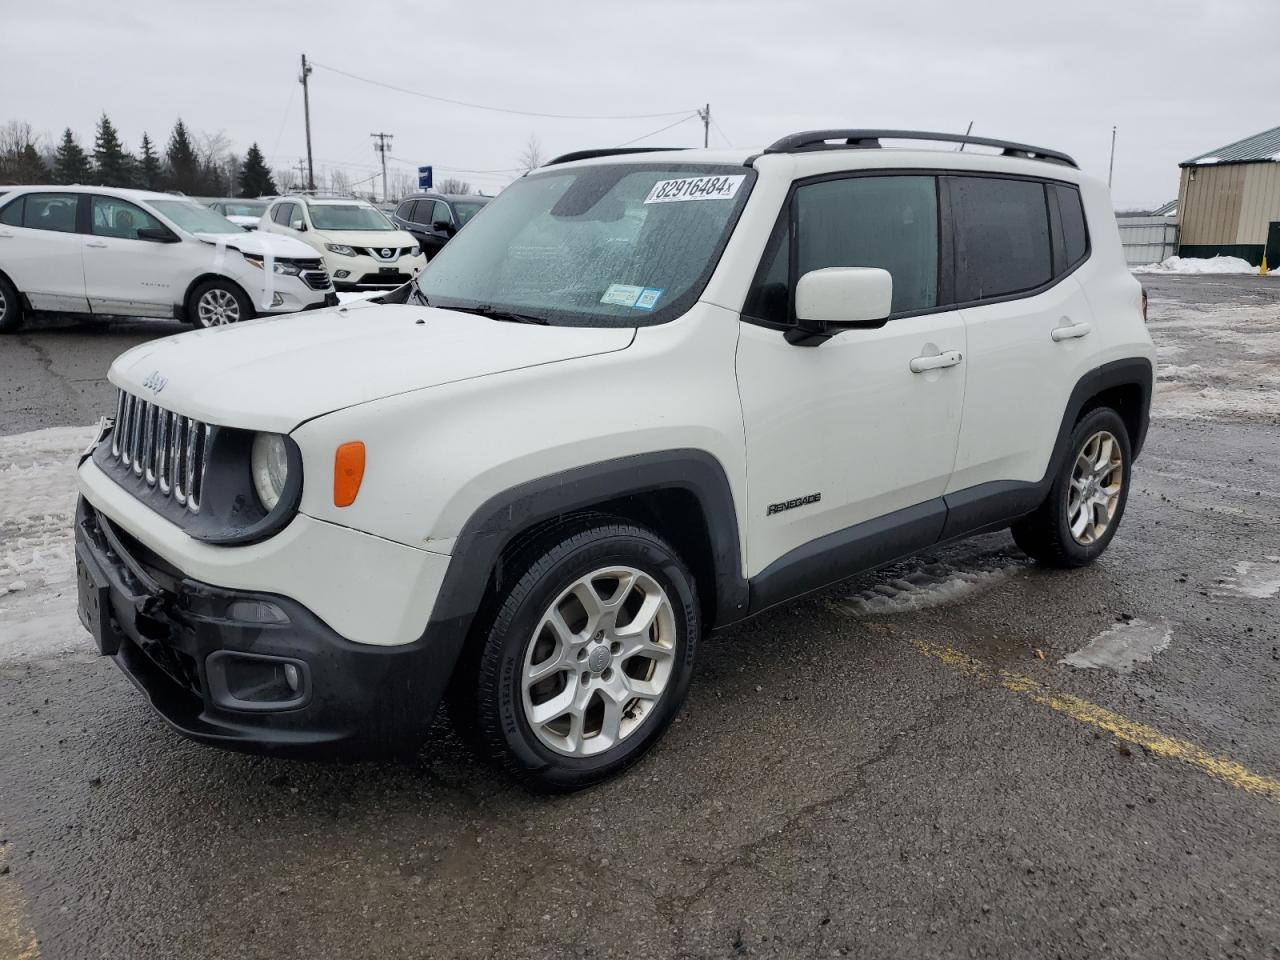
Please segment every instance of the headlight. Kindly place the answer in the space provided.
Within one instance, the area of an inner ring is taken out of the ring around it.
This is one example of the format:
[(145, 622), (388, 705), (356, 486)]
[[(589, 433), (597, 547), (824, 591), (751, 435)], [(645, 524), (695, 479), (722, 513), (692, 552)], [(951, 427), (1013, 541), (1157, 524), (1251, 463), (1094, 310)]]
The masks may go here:
[(415, 257), (421, 254), (422, 251), (420, 246), (416, 245), (412, 247), (411, 246), (409, 255)]
[[(302, 271), (298, 264), (288, 261), (274, 260), (273, 265), (273, 274), (296, 276)], [(264, 269), (264, 258), (260, 255), (241, 252), (244, 259), (251, 265), (260, 269)]]
[(356, 250), (351, 246), (340, 244), (325, 244), (325, 248), (329, 251), (342, 256), (353, 257), (357, 256)]
[(288, 458), (285, 438), (279, 434), (267, 433), (256, 433), (253, 439), (250, 464), (253, 483), (260, 502), (268, 513), (276, 507), (284, 490), (288, 474)]

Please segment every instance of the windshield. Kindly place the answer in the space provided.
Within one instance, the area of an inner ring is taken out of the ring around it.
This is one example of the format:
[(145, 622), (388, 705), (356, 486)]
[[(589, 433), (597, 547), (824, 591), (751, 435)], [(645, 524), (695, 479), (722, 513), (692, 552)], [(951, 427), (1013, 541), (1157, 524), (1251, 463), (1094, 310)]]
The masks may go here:
[(464, 201), (454, 201), (453, 205), (458, 222), (459, 227), (467, 223), (473, 215), (485, 206), (488, 202)]
[(265, 201), (243, 200), (245, 201), (226, 202), (222, 204), (224, 215), (229, 216), (240, 216), (261, 217), (265, 211), (267, 205)]
[(449, 242), (418, 277), (418, 288), (431, 305), (479, 307), (528, 315), (559, 325), (636, 326), (662, 322), (689, 308), (706, 284), (754, 180), (754, 171), (737, 165), (642, 164), (595, 165), (542, 172), (516, 180), (488, 205), (485, 215)]
[(149, 200), (150, 205), (186, 232), (193, 233), (228, 234), (244, 234), (243, 228), (233, 223), (217, 212), (194, 201), (173, 199), (175, 200)]
[(325, 231), (388, 231), (396, 229), (382, 212), (371, 206), (356, 204), (324, 204), (310, 203), (309, 209), (314, 229)]

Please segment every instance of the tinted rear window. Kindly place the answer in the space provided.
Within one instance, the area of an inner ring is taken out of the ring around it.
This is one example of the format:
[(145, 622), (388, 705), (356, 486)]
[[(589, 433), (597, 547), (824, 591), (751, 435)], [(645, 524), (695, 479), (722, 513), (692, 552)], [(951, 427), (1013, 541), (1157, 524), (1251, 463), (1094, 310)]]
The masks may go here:
[(1086, 255), (1088, 248), (1088, 239), (1080, 195), (1076, 188), (1055, 183), (1048, 188), (1055, 194), (1060, 217), (1066, 264), (1067, 268), (1074, 266)]
[(1004, 296), (1032, 289), (1048, 282), (1052, 275), (1050, 236), (1044, 185), (1040, 182), (979, 177), (952, 177), (948, 179), (954, 223), (954, 255), (956, 300), (961, 303)]

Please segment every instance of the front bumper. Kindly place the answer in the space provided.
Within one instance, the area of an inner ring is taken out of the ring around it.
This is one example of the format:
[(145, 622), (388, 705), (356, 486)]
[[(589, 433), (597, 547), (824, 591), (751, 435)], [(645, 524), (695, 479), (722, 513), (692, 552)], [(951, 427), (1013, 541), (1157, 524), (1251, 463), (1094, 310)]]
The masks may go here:
[(348, 257), (326, 251), (324, 258), (335, 290), (342, 292), (353, 292), (395, 288), (410, 280), (425, 266), (427, 261), (424, 255), (402, 256), (392, 261), (383, 261), (367, 255)]
[(101, 654), (111, 657), (170, 726), (193, 740), (234, 749), (295, 755), (382, 754), (412, 750), (424, 738), (454, 662), (448, 653), (438, 660), (425, 636), (411, 643), (387, 646), (354, 643), (341, 637), (303, 605), (284, 596), (218, 587), (191, 579), (154, 554), (81, 498), (76, 512), (75, 533), (80, 619), (94, 636)]

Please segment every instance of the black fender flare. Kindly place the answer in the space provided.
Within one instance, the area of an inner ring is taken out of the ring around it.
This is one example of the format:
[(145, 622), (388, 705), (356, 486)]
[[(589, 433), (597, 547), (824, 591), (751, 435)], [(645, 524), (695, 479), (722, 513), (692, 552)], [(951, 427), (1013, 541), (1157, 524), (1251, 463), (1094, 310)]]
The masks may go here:
[(675, 449), (628, 456), (590, 464), (528, 481), (490, 497), (474, 511), (459, 533), (424, 635), (429, 641), (441, 694), (462, 650), (489, 583), (506, 547), (520, 534), (544, 522), (624, 497), (640, 497), (658, 490), (680, 489), (695, 497), (703, 513), (711, 550), (710, 564), (714, 574), (714, 624), (723, 625), (746, 615), (748, 583), (742, 574), (741, 541), (732, 492), (723, 465), (709, 453), (695, 449)]

